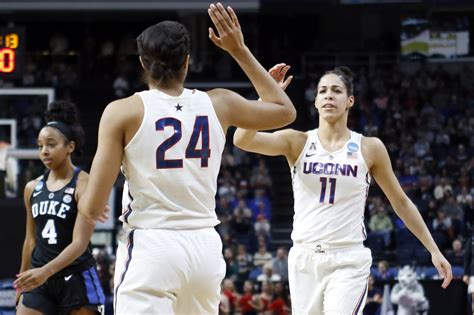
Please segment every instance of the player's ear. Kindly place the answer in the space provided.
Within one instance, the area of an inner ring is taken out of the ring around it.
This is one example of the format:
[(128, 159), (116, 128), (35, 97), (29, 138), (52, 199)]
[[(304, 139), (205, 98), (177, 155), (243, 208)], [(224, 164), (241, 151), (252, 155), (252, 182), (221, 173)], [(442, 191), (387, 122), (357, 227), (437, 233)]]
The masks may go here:
[(68, 154), (72, 154), (74, 152), (75, 148), (76, 145), (74, 141), (70, 141), (67, 145), (67, 150)]
[(147, 70), (145, 67), (141, 56), (139, 56), (140, 63), (143, 69), (146, 70)]
[(350, 97), (349, 95), (348, 101), (348, 105), (346, 109), (347, 112), (352, 106), (353, 106), (355, 101), (355, 98), (352, 94)]

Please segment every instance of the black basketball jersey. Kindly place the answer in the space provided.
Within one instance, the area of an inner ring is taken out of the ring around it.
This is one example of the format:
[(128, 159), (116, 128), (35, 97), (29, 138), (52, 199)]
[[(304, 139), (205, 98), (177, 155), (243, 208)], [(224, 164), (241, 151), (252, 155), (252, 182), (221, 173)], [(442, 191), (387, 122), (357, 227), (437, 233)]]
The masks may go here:
[[(77, 204), (74, 194), (76, 189), (77, 177), (80, 172), (80, 168), (75, 168), (73, 177), (70, 182), (61, 189), (53, 192), (48, 190), (46, 182), (50, 173), (49, 170), (44, 173), (43, 177), (36, 186), (31, 196), (30, 201), (33, 219), (36, 227), (36, 244), (32, 256), (32, 267), (41, 267), (56, 257), (72, 242), (73, 236), (73, 231), (77, 215)], [(90, 242), (88, 247), (84, 253), (73, 262), (62, 271), (71, 272), (88, 268), (96, 263), (92, 255), (91, 245)]]

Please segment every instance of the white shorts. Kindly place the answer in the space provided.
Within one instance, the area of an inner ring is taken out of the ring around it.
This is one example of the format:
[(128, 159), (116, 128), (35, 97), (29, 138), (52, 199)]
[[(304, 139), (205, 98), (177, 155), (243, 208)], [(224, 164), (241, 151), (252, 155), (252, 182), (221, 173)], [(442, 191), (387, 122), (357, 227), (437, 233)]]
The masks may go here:
[(220, 298), (220, 285), (225, 275), (225, 262), (222, 255), (222, 244), (219, 234), (212, 228), (207, 229), (187, 230), (133, 230), (129, 232), (126, 240), (118, 245), (114, 286), (115, 297), (114, 304), (115, 314), (162, 314), (191, 315), (218, 314)]
[(290, 250), (288, 259), (289, 269), (289, 285), (292, 303), (292, 314), (303, 315), (335, 315), (362, 314), (367, 294), (367, 283), (372, 262), (371, 250), (363, 246), (322, 252), (317, 252), (313, 249), (295, 244)]

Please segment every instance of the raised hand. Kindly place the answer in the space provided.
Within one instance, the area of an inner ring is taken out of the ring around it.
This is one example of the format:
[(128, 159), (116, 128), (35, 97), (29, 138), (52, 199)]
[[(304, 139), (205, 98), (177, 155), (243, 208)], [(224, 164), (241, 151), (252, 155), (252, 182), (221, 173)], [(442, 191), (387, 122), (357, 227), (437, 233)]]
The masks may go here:
[(208, 10), (208, 13), (217, 31), (218, 35), (217, 36), (213, 28), (209, 28), (209, 37), (215, 45), (231, 54), (237, 53), (240, 50), (245, 47), (244, 39), (238, 19), (233, 9), (228, 5), (227, 9), (220, 3), (215, 4), (211, 4)]
[(280, 86), (284, 91), (291, 82), (293, 78), (293, 76), (288, 76), (285, 80), (285, 77), (287, 73), (290, 68), (290, 66), (285, 64), (286, 63), (279, 63), (274, 66), (268, 71), (269, 73), (275, 80)]

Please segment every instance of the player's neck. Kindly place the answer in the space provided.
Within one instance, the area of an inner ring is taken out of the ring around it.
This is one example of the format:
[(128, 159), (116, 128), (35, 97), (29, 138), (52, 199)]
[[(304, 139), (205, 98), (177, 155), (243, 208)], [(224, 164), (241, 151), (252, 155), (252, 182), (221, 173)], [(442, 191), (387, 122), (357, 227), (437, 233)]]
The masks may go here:
[(72, 177), (74, 173), (74, 167), (71, 161), (68, 161), (64, 163), (59, 167), (57, 169), (51, 170), (50, 174), (48, 178), (48, 179), (53, 181), (60, 180), (68, 179), (72, 178)]
[(340, 120), (334, 123), (330, 123), (324, 120), (320, 119), (318, 130), (318, 135), (320, 139), (326, 142), (332, 143), (340, 141), (346, 141), (350, 136), (350, 132), (345, 121)]
[(165, 83), (157, 84), (153, 82), (150, 82), (149, 87), (150, 90), (155, 89), (159, 90), (164, 93), (173, 96), (180, 96), (185, 88), (181, 82), (174, 82), (163, 84)]

